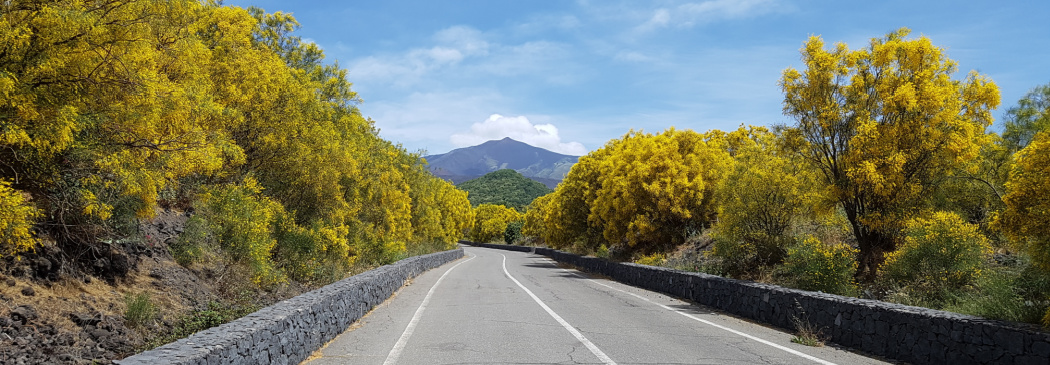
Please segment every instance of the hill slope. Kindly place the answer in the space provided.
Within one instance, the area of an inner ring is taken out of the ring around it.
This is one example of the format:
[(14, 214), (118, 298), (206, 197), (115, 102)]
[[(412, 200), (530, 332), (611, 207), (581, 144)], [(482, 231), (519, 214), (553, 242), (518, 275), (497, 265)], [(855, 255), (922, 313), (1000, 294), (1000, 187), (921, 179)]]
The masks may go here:
[(513, 170), (503, 169), (485, 175), (479, 178), (463, 182), (456, 186), (468, 193), (468, 198), (473, 206), (484, 204), (500, 204), (512, 208), (523, 210), (536, 198), (552, 192), (552, 190), (543, 184), (532, 180)]
[(457, 184), (502, 169), (511, 169), (526, 177), (542, 183), (552, 188), (560, 182), (580, 157), (560, 154), (514, 140), (509, 138), (489, 141), (477, 146), (456, 149), (444, 154), (426, 156), (430, 171), (437, 176), (450, 180)]

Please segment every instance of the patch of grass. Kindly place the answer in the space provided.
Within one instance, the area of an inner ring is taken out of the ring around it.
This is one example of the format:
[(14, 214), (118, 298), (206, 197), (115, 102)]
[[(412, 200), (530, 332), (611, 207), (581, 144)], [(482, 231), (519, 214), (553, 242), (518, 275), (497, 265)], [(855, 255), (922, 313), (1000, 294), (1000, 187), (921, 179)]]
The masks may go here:
[(801, 314), (800, 316), (793, 316), (792, 320), (796, 329), (796, 335), (792, 337), (791, 342), (813, 347), (820, 347), (824, 346), (823, 336), (820, 328), (808, 321), (807, 315), (797, 300), (795, 303)]
[(1030, 323), (1039, 323), (1050, 305), (1047, 299), (1050, 292), (1050, 277), (1036, 268), (1030, 267), (997, 267), (989, 270), (977, 280), (975, 287), (956, 296), (952, 302), (945, 306), (944, 310), (994, 319)]
[(145, 291), (135, 294), (128, 294), (125, 299), (127, 307), (124, 317), (128, 325), (132, 327), (143, 327), (151, 322), (155, 319), (158, 312), (156, 305), (152, 302), (150, 294)]
[(253, 305), (229, 305), (217, 301), (209, 302), (206, 309), (195, 311), (178, 320), (169, 333), (152, 338), (147, 341), (145, 350), (152, 349), (188, 336), (194, 333), (227, 323), (257, 311), (260, 307)]
[(819, 333), (813, 332), (808, 328), (804, 330), (799, 328), (799, 333), (791, 338), (791, 342), (801, 344), (806, 346), (815, 347), (821, 347), (824, 345), (823, 341), (819, 338)]

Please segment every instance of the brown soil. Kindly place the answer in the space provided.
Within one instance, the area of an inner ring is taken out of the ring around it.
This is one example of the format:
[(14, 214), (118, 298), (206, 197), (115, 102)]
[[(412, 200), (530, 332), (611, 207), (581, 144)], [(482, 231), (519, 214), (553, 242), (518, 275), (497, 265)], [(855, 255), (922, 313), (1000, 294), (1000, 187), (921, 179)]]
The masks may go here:
[[(179, 211), (163, 210), (156, 217), (139, 225), (143, 239), (114, 246), (108, 256), (103, 270), (84, 269), (84, 265), (74, 265), (52, 245), (45, 244), (34, 253), (17, 260), (9, 258), (0, 261), (0, 364), (105, 364), (141, 351), (151, 339), (170, 332), (176, 322), (194, 310), (205, 309), (211, 301), (229, 302), (232, 296), (251, 297), (254, 305), (266, 305), (303, 292), (309, 288), (293, 285), (288, 285), (272, 292), (246, 294), (249, 289), (236, 275), (225, 268), (184, 268), (174, 260), (168, 247), (182, 231), (188, 215)], [(126, 298), (147, 292), (157, 310), (156, 319), (139, 326), (132, 326), (125, 320)]]

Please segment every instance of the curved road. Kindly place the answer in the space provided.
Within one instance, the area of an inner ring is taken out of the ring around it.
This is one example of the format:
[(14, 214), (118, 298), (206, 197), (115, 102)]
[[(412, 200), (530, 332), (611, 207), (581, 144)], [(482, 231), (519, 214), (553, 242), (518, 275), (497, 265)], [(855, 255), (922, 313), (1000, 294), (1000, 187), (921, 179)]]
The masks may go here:
[(472, 247), (466, 247), (466, 257), (420, 275), (391, 298), (303, 363), (311, 365), (351, 364), (874, 364), (883, 362), (831, 347), (809, 347), (789, 342), (792, 335), (725, 315), (663, 295), (561, 268), (548, 258), (533, 254)]

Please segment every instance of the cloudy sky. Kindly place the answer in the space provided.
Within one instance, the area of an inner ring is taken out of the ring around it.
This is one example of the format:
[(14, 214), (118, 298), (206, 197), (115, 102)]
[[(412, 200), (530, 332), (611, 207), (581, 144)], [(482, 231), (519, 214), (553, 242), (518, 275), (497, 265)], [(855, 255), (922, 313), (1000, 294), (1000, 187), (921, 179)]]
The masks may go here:
[(323, 47), (329, 60), (349, 70), (349, 78), (364, 101), (360, 106), (363, 114), (375, 120), (383, 137), (402, 144), (408, 149), (438, 153), (508, 136), (534, 145), (569, 154), (584, 154), (633, 129), (658, 132), (672, 126), (702, 131), (713, 129), (731, 130), (742, 124), (763, 125), (791, 123), (781, 112), (783, 96), (776, 83), (786, 67), (800, 68), (799, 48), (810, 35), (821, 35), (827, 43), (844, 42), (854, 49), (899, 27), (909, 27), (915, 35), (927, 36), (959, 63), (958, 79), (973, 69), (989, 76), (1000, 86), (1004, 103), (995, 114), (997, 118), (1033, 87), (1050, 82), (1050, 1), (852, 1), (788, 0), (631, 1), (603, 0), (473, 0), (305, 1), (235, 0), (224, 4), (293, 13), (303, 26), (296, 34)]

